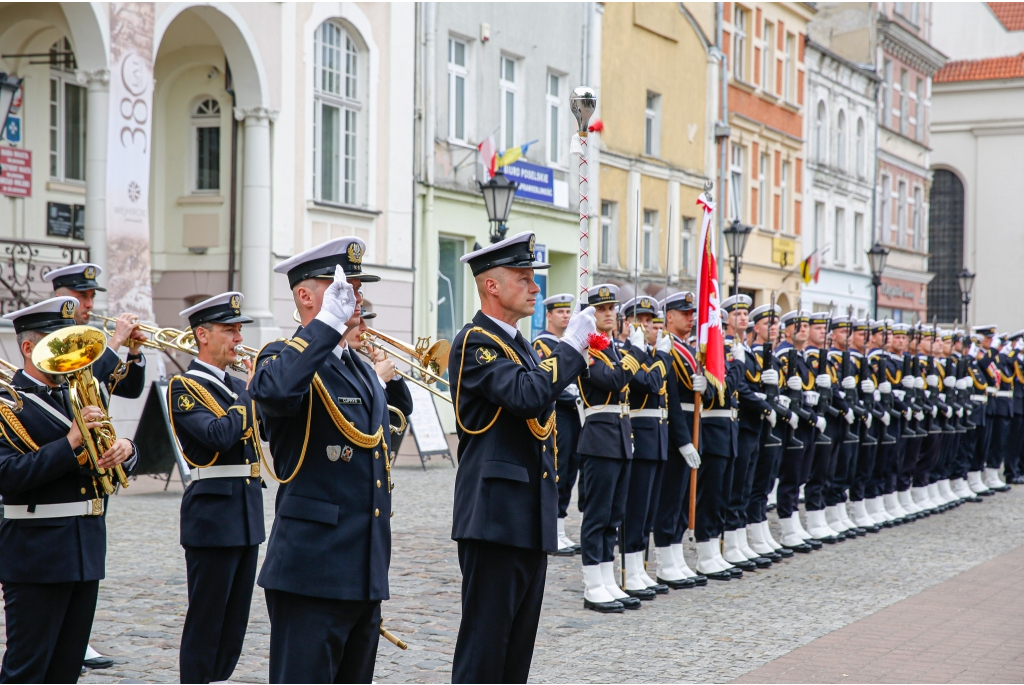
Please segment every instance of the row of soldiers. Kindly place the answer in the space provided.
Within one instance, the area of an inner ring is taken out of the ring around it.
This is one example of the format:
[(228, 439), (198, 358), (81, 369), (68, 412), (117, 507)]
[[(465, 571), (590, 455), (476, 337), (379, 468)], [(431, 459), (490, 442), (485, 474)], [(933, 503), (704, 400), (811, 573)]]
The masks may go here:
[[(712, 386), (701, 370), (692, 335), (695, 297), (687, 291), (659, 301), (642, 295), (620, 304), (615, 284), (592, 287), (586, 306), (595, 307), (598, 330), (614, 343), (605, 349), (589, 348), (589, 372), (564, 390), (557, 400), (559, 517), (559, 556), (582, 555), (585, 608), (616, 614), (673, 590), (707, 584), (708, 579), (726, 581), (792, 556), (928, 516), (1009, 489), (1000, 472), (1012, 483), (1024, 483), (1024, 331), (999, 337), (994, 326), (974, 326), (969, 337), (964, 330), (861, 319), (824, 312), (782, 311), (776, 304), (756, 307), (746, 294), (726, 298), (725, 380)], [(573, 310), (573, 295), (547, 297), (547, 329), (534, 339), (534, 348), (543, 360), (559, 340)], [(566, 535), (565, 522), (578, 475), (578, 506), (582, 516), (580, 545)], [(689, 526), (696, 542), (697, 560), (693, 570), (683, 556), (683, 537)], [(690, 469), (697, 469), (695, 521), (689, 521)], [(770, 507), (777, 508), (782, 534), (776, 541), (766, 518)], [(622, 580), (614, 578), (615, 546), (622, 555)], [(702, 402), (699, 420), (694, 420), (695, 396)], [(797, 509), (802, 498), (806, 514), (803, 522)]]

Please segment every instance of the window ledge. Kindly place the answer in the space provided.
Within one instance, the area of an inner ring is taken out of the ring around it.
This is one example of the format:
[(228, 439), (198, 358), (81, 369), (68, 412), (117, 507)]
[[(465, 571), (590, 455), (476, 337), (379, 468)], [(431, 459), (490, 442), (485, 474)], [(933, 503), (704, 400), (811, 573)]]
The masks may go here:
[(308, 200), (306, 204), (307, 209), (313, 209), (342, 215), (366, 217), (367, 216), (378, 216), (382, 214), (382, 210), (376, 210), (348, 205), (327, 202), (314, 200)]
[(798, 114), (800, 112), (801, 106), (786, 99), (780, 98), (777, 103), (778, 105), (794, 113)]
[(450, 146), (455, 147), (467, 150), (474, 150), (478, 147), (466, 141), (452, 138), (444, 139), (444, 141)]
[(731, 75), (730, 84), (739, 89), (750, 94), (754, 94), (757, 89), (757, 86), (744, 80), (736, 78), (737, 77)]
[(220, 195), (190, 195), (177, 198), (176, 204), (181, 205), (220, 205), (224, 204), (225, 198)]
[(71, 183), (56, 181), (48, 181), (46, 184), (46, 191), (61, 192), (85, 196), (86, 192), (86, 187), (85, 183)]

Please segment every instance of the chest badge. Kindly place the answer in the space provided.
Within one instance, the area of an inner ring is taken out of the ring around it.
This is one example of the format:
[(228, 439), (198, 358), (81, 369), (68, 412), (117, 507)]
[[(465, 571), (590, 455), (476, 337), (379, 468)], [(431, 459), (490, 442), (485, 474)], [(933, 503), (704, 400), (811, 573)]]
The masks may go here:
[(337, 445), (328, 445), (326, 448), (326, 452), (328, 459), (332, 462), (337, 461), (341, 455), (341, 447)]
[(353, 454), (353, 450), (351, 446), (345, 446), (341, 452), (341, 457), (344, 462), (349, 462), (351, 459)]

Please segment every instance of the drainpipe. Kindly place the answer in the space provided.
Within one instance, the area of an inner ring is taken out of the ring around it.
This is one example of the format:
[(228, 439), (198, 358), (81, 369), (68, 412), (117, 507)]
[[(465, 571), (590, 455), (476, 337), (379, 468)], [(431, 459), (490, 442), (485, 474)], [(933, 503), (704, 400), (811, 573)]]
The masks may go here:
[(716, 258), (722, 259), (724, 245), (724, 212), (728, 206), (728, 200), (725, 196), (729, 139), (731, 132), (728, 123), (728, 93), (727, 88), (728, 66), (728, 58), (723, 49), (723, 35), (724, 7), (722, 2), (717, 2), (716, 7), (716, 46), (719, 52), (720, 74), (721, 120), (715, 125), (715, 139), (720, 145), (718, 190), (715, 194), (719, 197), (718, 226), (718, 234), (716, 252)]
[(436, 34), (437, 2), (427, 2), (422, 5), (424, 49), (422, 70), (423, 110), (422, 145), (421, 156), (422, 162), (421, 177), (426, 192), (422, 201), (423, 211), (420, 250), (422, 289), (420, 306), (416, 308), (420, 318), (417, 335), (436, 336), (436, 318), (437, 278), (432, 275), (438, 273), (438, 243), (433, 219), (434, 207), (436, 116)]
[[(229, 216), (229, 244), (227, 284), (228, 291), (234, 291), (236, 264), (237, 218), (237, 195), (238, 121), (233, 115), (231, 121), (231, 154)], [(226, 61), (225, 70), (226, 91), (232, 96), (232, 114), (237, 106), (236, 95), (230, 66)]]

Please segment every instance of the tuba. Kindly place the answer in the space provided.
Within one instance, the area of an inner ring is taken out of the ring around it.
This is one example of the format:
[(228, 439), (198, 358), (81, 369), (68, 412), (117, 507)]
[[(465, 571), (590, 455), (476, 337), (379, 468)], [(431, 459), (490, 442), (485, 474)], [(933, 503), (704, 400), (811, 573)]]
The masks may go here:
[(112, 494), (115, 489), (114, 478), (124, 488), (128, 487), (127, 477), (121, 464), (107, 470), (98, 465), (99, 459), (117, 439), (110, 417), (104, 412), (98, 428), (88, 429), (82, 411), (85, 406), (103, 407), (98, 384), (91, 371), (91, 365), (101, 357), (107, 347), (107, 335), (98, 329), (84, 324), (66, 327), (45, 336), (36, 344), (32, 354), (32, 363), (45, 374), (67, 376), (73, 418), (82, 434), (82, 445), (86, 452), (93, 471), (105, 494)]

